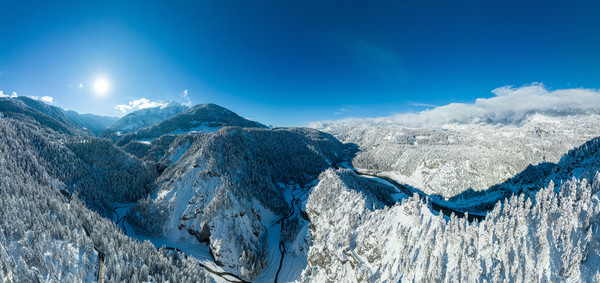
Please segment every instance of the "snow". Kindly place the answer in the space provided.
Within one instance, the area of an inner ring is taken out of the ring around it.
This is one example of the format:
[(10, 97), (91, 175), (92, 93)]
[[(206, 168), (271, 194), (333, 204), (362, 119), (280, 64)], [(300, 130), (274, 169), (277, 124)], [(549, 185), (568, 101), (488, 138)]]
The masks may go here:
[[(309, 198), (307, 208), (313, 226), (312, 243), (308, 256), (308, 265), (302, 275), (302, 282), (338, 282), (461, 281), (547, 281), (586, 282), (599, 275), (599, 257), (597, 251), (597, 228), (582, 228), (581, 221), (586, 217), (596, 218), (600, 211), (598, 193), (590, 198), (591, 187), (585, 182), (573, 181), (561, 188), (563, 201), (557, 203), (558, 196), (552, 187), (539, 191), (537, 199), (542, 203), (531, 205), (522, 196), (514, 197), (492, 211), (483, 222), (469, 224), (461, 219), (450, 219), (433, 214), (429, 208), (420, 198), (412, 198), (389, 208), (370, 210), (369, 198), (357, 188), (348, 187), (338, 176), (344, 171), (328, 171), (321, 175), (319, 183)], [(582, 252), (589, 256), (581, 261)], [(504, 267), (499, 274), (492, 271)], [(597, 218), (593, 225), (598, 225)]]
[[(277, 281), (388, 281), (503, 281), (492, 278), (500, 268), (500, 277), (524, 281), (589, 281), (600, 278), (598, 245), (600, 202), (598, 188), (600, 139), (593, 139), (566, 155), (568, 150), (600, 132), (599, 115), (559, 117), (531, 115), (521, 124), (447, 124), (434, 129), (411, 129), (393, 126), (344, 128), (331, 130), (341, 138), (361, 144), (355, 160), (338, 163), (341, 166), (380, 176), (358, 176), (346, 169), (328, 170), (306, 188), (296, 184), (276, 184), (275, 196), (267, 200), (280, 201), (284, 205), (271, 207), (266, 200), (247, 192), (253, 185), (227, 188), (228, 182), (233, 182), (255, 168), (228, 167), (238, 155), (213, 160), (209, 151), (186, 154), (191, 142), (172, 147), (165, 157), (173, 165), (157, 180), (159, 188), (152, 197), (153, 204), (164, 206), (171, 215), (165, 215), (160, 236), (141, 235), (126, 220), (118, 224), (132, 237), (140, 241), (149, 241), (156, 247), (174, 247), (214, 270), (239, 274), (258, 282), (272, 282), (282, 261)], [(0, 252), (8, 251), (9, 258), (39, 256), (47, 266), (29, 265), (30, 270), (44, 269), (42, 276), (47, 278), (57, 269), (80, 272), (83, 281), (94, 281), (97, 259), (92, 252), (94, 243), (60, 241), (50, 237), (38, 238), (39, 229), (28, 229), (22, 237), (1, 244)], [(427, 201), (458, 211), (485, 203), (497, 204), (497, 200), (505, 201), (492, 210), (485, 208), (474, 212), (487, 212), (486, 218), (480, 222), (467, 223), (464, 218), (448, 217), (433, 210)], [(197, 123), (187, 131), (184, 127), (169, 134), (216, 131), (220, 128)], [(126, 215), (135, 203), (116, 203), (115, 221)], [(383, 177), (408, 185), (409, 189), (429, 197), (409, 196)], [(41, 176), (59, 190), (66, 186), (43, 170)], [(198, 241), (206, 226), (211, 234), (209, 246)], [(60, 216), (57, 201), (46, 217), (53, 219)], [(285, 204), (293, 202), (293, 214), (282, 216)], [(246, 152), (247, 148), (237, 151), (235, 147), (222, 146), (223, 152)], [(240, 174), (220, 175), (216, 169), (230, 170)], [(300, 211), (306, 212), (313, 223), (301, 219)], [(216, 282), (227, 282), (227, 278), (211, 275)], [(31, 218), (32, 213), (30, 209), (22, 214), (23, 219)], [(320, 151), (314, 145), (306, 145), (314, 154)], [(519, 272), (526, 272), (529, 280), (519, 279)], [(282, 240), (286, 251), (283, 258), (279, 249)], [(511, 192), (522, 193), (516, 197), (505, 199)], [(211, 163), (223, 162), (224, 167), (211, 167)], [(32, 243), (48, 243), (31, 250)], [(543, 161), (558, 162), (554, 164), (535, 165)], [(292, 219), (298, 219), (298, 226), (292, 227)], [(151, 145), (152, 139), (137, 142)], [(91, 143), (92, 139), (83, 139), (80, 143)], [(553, 187), (552, 182), (565, 186)], [(440, 273), (441, 278), (429, 277)], [(216, 263), (211, 251), (220, 263)]]
[[(96, 256), (86, 259), (90, 261), (89, 265), (84, 263), (84, 258), (85, 251), (76, 248), (74, 244), (72, 243), (56, 239), (52, 239), (42, 247), (46, 249), (38, 251), (44, 256), (45, 263), (51, 265), (43, 269), (36, 269), (42, 273), (42, 277), (47, 278), (49, 274), (43, 272), (45, 270), (54, 270), (55, 274), (60, 276), (61, 274), (70, 272), (75, 273), (85, 270), (87, 271), (86, 277), (81, 279), (85, 282), (92, 282), (96, 281), (95, 274), (99, 271), (96, 269), (98, 266), (98, 257)], [(15, 241), (6, 246), (10, 249), (7, 252), (15, 258), (19, 258), (24, 248), (29, 255), (31, 252), (28, 247), (22, 245), (19, 241)], [(62, 253), (61, 258), (65, 258), (66, 255), (70, 260), (67, 262), (59, 262), (55, 260), (54, 254), (55, 252)], [(58, 277), (59, 280), (64, 280), (65, 278)], [(86, 270), (86, 268), (94, 268), (91, 270)], [(26, 233), (34, 233), (32, 230)], [(63, 270), (58, 271), (60, 266)], [(31, 268), (35, 268), (34, 266), (30, 266)]]
[[(197, 183), (198, 177), (205, 168), (199, 167), (193, 167), (185, 174), (180, 176), (175, 186), (170, 190), (159, 191), (155, 196), (155, 201), (166, 201), (172, 205), (172, 216), (168, 219), (164, 229), (165, 233), (163, 237), (147, 237), (130, 233), (130, 229), (126, 223), (127, 233), (140, 240), (149, 240), (157, 247), (164, 245), (179, 248), (187, 254), (200, 260), (208, 266), (217, 270), (239, 274), (238, 270), (226, 266), (217, 268), (209, 252), (209, 247), (198, 242), (196, 238), (190, 235), (187, 231), (179, 230), (181, 223), (180, 217), (193, 207), (201, 206), (199, 199), (209, 200), (213, 198), (212, 193), (208, 188), (215, 188), (219, 186), (219, 179), (203, 178), (201, 183)], [(255, 282), (270, 282), (275, 278), (281, 257), (279, 246), (281, 238), (281, 216), (275, 214), (255, 200), (251, 203), (254, 209), (259, 216), (262, 224), (266, 229), (267, 243), (268, 266), (251, 281)], [(305, 241), (309, 228), (309, 223), (301, 219), (301, 230), (292, 243), (285, 243), (287, 251), (284, 257), (279, 275), (279, 282), (287, 282), (301, 279), (301, 272), (307, 264), (306, 253), (307, 249)], [(237, 248), (224, 241), (219, 240), (221, 234), (227, 234), (231, 232), (220, 230), (223, 226), (215, 226), (212, 232), (211, 244), (215, 253), (223, 255), (220, 259), (229, 262), (234, 262), (233, 258), (229, 259), (228, 251), (235, 251)], [(284, 196), (287, 202), (291, 202), (295, 195), (297, 199), (305, 199), (309, 188), (301, 188), (297, 185), (285, 185)], [(245, 223), (243, 218), (234, 218), (240, 229), (253, 227), (250, 223)], [(292, 217), (299, 216), (299, 211), (297, 206)], [(199, 226), (201, 222), (195, 221), (188, 225)], [(126, 208), (121, 208), (124, 212), (118, 211), (119, 215), (125, 212)], [(242, 232), (250, 235), (252, 231)], [(202, 221), (202, 217), (197, 217), (198, 221)], [(223, 219), (219, 221), (231, 221), (228, 219)], [(202, 161), (197, 164), (204, 164)]]
[(467, 190), (481, 191), (504, 181), (522, 171), (530, 164), (535, 165), (541, 162), (558, 162), (566, 152), (597, 136), (600, 131), (600, 115), (594, 114), (563, 116), (551, 116), (540, 114), (532, 114), (518, 124), (495, 124), (477, 123), (467, 124), (451, 123), (436, 127), (409, 128), (394, 123), (380, 124), (367, 120), (361, 120), (332, 122), (320, 129), (334, 135), (343, 142), (359, 144), (360, 150), (352, 162), (355, 168), (383, 172), (397, 182), (411, 186), (431, 195), (439, 194), (448, 198), (458, 195)]
[(391, 195), (391, 196), (395, 202), (399, 202), (403, 199), (408, 199), (410, 196), (401, 191), (395, 186), (386, 180), (372, 176), (366, 175), (362, 175), (362, 177), (377, 181), (378, 182), (384, 184), (393, 188), (393, 189), (397, 192)]
[(178, 147), (174, 149), (168, 154), (167, 159), (168, 160), (170, 161), (170, 164), (172, 164), (178, 161), (187, 150), (191, 144), (192, 143), (188, 142), (184, 145), (178, 146)]
[[(261, 282), (272, 281), (275, 276), (281, 256), (279, 248), (279, 243), (281, 236), (280, 225), (271, 221), (265, 221), (265, 223), (272, 223), (274, 224), (268, 225), (268, 231), (267, 229), (268, 237), (267, 241), (269, 246), (268, 252), (269, 258), (269, 266), (260, 274), (256, 278), (252, 279), (257, 282)], [(285, 259), (287, 256), (283, 258)]]
[(107, 128), (107, 132), (112, 132), (116, 134), (117, 137), (127, 133), (134, 132), (137, 130), (154, 125), (164, 120), (172, 117), (188, 108), (178, 103), (171, 103), (151, 108), (141, 109), (127, 114)]
[[(302, 253), (299, 250), (304, 247), (304, 240), (308, 232), (309, 226), (308, 222), (302, 220), (302, 227), (295, 240), (291, 243), (285, 243), (287, 252), (284, 257), (278, 277), (278, 282), (293, 282), (301, 279), (302, 270), (306, 267), (307, 263), (306, 252)], [(269, 266), (263, 272), (253, 279), (254, 282), (271, 282), (275, 278), (281, 257), (281, 253), (279, 249), (279, 243), (281, 239), (281, 225), (277, 222), (281, 217), (268, 212), (269, 211), (261, 206), (259, 210), (263, 212), (260, 219), (265, 219), (264, 223), (270, 223), (268, 231), (269, 259)], [(307, 188), (301, 188), (295, 185), (288, 185), (284, 192), (284, 196), (287, 202), (291, 202), (293, 198), (294, 193), (297, 197), (307, 191)], [(298, 208), (296, 208), (292, 217), (299, 214)], [(266, 218), (263, 218), (264, 212), (267, 212)]]
[[(174, 233), (172, 233), (167, 237), (152, 237), (136, 233), (135, 228), (133, 227), (125, 220), (124, 224), (119, 224), (119, 228), (124, 225), (128, 236), (129, 236), (140, 241), (140, 242), (149, 241), (157, 248), (168, 247), (176, 248), (182, 251), (186, 255), (196, 259), (209, 268), (217, 272), (228, 272), (216, 264), (210, 254), (209, 247), (197, 241), (195, 237), (186, 232), (177, 233), (176, 237)], [(119, 217), (126, 215), (131, 206), (135, 205), (135, 203), (117, 203), (115, 211), (118, 213)], [(208, 273), (215, 282), (220, 283), (228, 282), (228, 281), (211, 273)]]
[(197, 168), (191, 168), (188, 174), (182, 175), (178, 181), (177, 186), (168, 191), (162, 191), (158, 193), (158, 200), (165, 200), (173, 206), (171, 215), (165, 229), (165, 235), (170, 238), (177, 238), (181, 236), (181, 234), (188, 233), (179, 231), (180, 218), (188, 208), (189, 202), (201, 189), (203, 193), (208, 194), (205, 199), (210, 200), (214, 191), (203, 189), (201, 188), (216, 188), (220, 183), (219, 179), (213, 178), (209, 179), (200, 187), (194, 184), (197, 178), (203, 168)]

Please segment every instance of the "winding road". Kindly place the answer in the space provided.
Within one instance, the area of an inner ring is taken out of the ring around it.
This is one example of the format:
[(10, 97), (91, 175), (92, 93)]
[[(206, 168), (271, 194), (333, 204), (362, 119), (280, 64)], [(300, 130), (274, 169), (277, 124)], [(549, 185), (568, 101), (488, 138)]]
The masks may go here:
[[(249, 281), (247, 281), (234, 274), (226, 272), (221, 272), (214, 270), (198, 261), (199, 265), (208, 272), (218, 276), (225, 280), (229, 282), (240, 283), (252, 283)], [(117, 220), (115, 223), (118, 225), (120, 223), (123, 230), (124, 234), (127, 234), (125, 226), (125, 222), (127, 218), (127, 214), (123, 215), (124, 216), (120, 216), (116, 209), (124, 208), (128, 208), (133, 205), (129, 205), (127, 206), (120, 206), (112, 208), (115, 215)], [(181, 253), (185, 258), (189, 258), (183, 251), (179, 249), (174, 247), (169, 247), (167, 245), (164, 249), (173, 251)]]

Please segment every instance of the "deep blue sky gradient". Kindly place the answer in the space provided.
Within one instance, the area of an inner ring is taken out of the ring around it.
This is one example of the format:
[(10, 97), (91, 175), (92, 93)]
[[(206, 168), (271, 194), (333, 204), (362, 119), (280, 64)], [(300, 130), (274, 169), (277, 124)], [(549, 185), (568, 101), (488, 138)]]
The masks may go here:
[[(300, 126), (312, 121), (353, 117), (373, 117), (424, 110), (428, 107), (492, 96), (491, 90), (506, 85), (518, 86), (540, 81), (550, 88), (600, 88), (600, 1), (365, 1), (361, 3), (350, 1), (143, 1), (0, 1), (0, 90), (21, 95), (52, 96), (58, 106), (82, 112), (116, 116), (121, 114), (113, 106), (141, 98), (157, 101), (177, 100), (184, 103), (181, 93), (187, 89), (193, 103), (214, 102), (259, 122), (281, 126)], [(104, 98), (93, 96), (90, 84), (99, 76), (106, 76), (112, 84), (111, 92)]]

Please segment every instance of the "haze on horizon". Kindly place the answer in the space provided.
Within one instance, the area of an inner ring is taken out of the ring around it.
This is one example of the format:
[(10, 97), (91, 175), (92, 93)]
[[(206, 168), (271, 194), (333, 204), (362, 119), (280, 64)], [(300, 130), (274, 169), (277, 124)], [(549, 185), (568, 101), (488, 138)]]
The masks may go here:
[[(354, 117), (383, 117), (401, 113), (413, 113), (453, 103), (476, 104), (476, 98), (494, 99), (505, 86), (514, 86), (516, 90), (542, 87), (548, 94), (557, 89), (598, 89), (600, 69), (600, 17), (600, 3), (589, 1), (493, 1), (410, 1), (357, 3), (342, 1), (306, 1), (295, 3), (268, 1), (239, 2), (233, 1), (164, 3), (139, 1), (65, 2), (60, 4), (12, 1), (1, 1), (0, 35), (5, 43), (0, 45), (0, 96), (22, 95), (36, 97), (46, 102), (82, 113), (118, 116), (143, 107), (154, 106), (169, 101), (194, 104), (211, 102), (224, 106), (245, 117), (276, 126), (302, 126), (315, 121), (344, 119)], [(524, 103), (538, 103), (538, 98)]]

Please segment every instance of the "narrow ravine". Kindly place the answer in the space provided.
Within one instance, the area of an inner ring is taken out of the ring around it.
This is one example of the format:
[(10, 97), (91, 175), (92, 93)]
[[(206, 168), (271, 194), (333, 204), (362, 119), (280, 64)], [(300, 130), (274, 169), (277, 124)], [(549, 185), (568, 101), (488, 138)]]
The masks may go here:
[[(286, 249), (285, 244), (282, 238), (282, 236), (279, 243), (279, 249), (281, 253), (281, 257), (280, 259), (278, 268), (274, 279), (274, 283), (278, 283), (278, 277), (283, 263), (284, 257), (286, 253)], [(292, 192), (292, 199), (290, 202), (291, 208), (291, 212), (280, 220), (281, 228), (280, 230), (280, 234), (283, 233), (284, 226), (284, 222), (295, 214), (295, 209), (294, 204), (296, 199), (294, 194)]]

